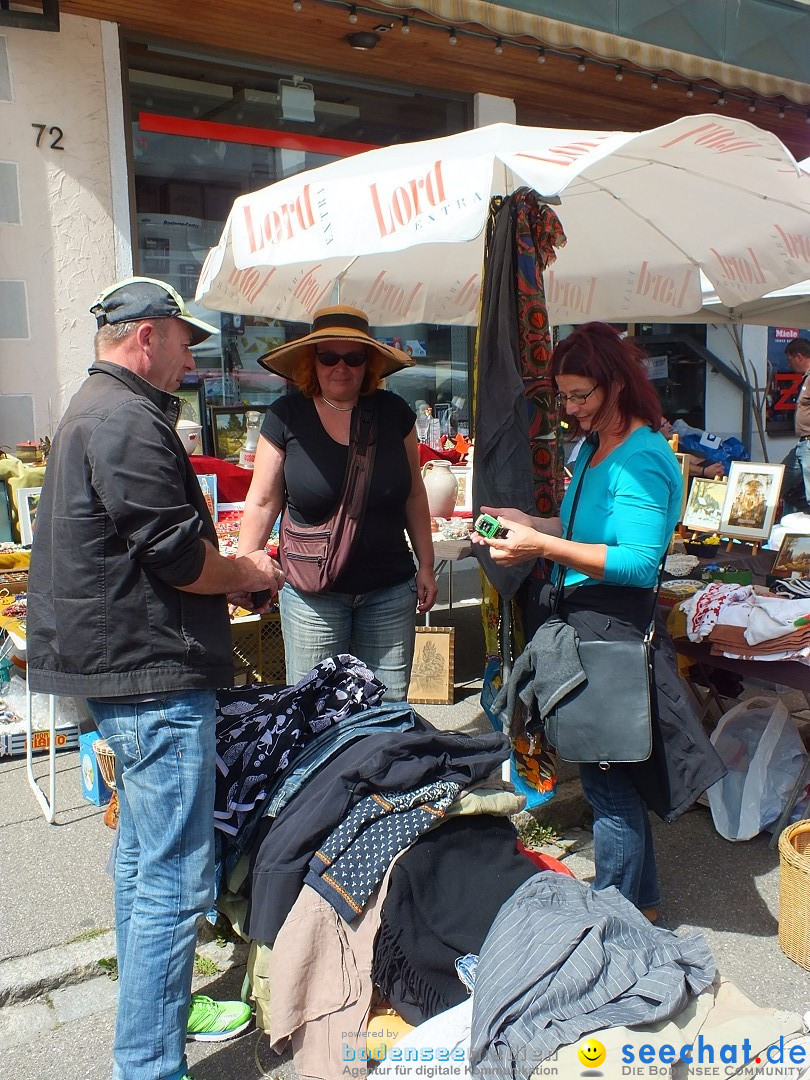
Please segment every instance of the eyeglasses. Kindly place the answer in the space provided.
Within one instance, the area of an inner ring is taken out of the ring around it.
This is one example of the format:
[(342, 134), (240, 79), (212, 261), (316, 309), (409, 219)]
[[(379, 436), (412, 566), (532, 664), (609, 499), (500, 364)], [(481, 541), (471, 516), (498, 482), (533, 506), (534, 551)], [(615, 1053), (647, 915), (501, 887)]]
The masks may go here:
[(359, 351), (346, 354), (339, 354), (331, 352), (316, 352), (316, 358), (318, 362), (327, 367), (335, 367), (342, 359), (349, 368), (356, 368), (365, 363), (367, 358), (365, 352)]
[(563, 406), (569, 403), (575, 405), (579, 405), (583, 403), (599, 388), (596, 384), (591, 390), (586, 393), (574, 392), (567, 395), (558, 391), (555, 395), (555, 399), (557, 406)]

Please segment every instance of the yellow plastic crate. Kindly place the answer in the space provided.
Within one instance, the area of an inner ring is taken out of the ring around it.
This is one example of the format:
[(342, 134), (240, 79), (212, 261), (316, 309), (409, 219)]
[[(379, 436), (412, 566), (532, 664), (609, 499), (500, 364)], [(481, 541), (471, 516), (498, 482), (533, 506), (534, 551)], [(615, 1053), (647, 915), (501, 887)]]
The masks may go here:
[(231, 624), (232, 634), (235, 685), (255, 682), (284, 684), (286, 680), (285, 673), (285, 655), (279, 613), (270, 612), (260, 616), (258, 620), (243, 623), (235, 622)]

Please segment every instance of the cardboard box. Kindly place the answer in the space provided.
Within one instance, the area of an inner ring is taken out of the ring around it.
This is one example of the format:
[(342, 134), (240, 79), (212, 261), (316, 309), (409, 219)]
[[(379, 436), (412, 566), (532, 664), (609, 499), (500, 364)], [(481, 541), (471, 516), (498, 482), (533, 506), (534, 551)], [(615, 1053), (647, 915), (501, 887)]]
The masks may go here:
[(110, 800), (112, 792), (103, 779), (96, 756), (93, 749), (93, 745), (100, 737), (97, 732), (87, 732), (79, 735), (80, 771), (83, 797), (88, 801), (98, 806), (106, 805)]
[[(27, 744), (24, 721), (20, 719), (18, 723), (0, 725), (0, 758), (7, 756), (22, 756), (26, 754)], [(73, 723), (61, 726), (57, 726), (55, 736), (56, 750), (72, 749), (77, 747), (79, 739), (78, 727)], [(48, 751), (50, 747), (50, 735), (48, 730), (34, 730), (32, 738), (32, 753)]]

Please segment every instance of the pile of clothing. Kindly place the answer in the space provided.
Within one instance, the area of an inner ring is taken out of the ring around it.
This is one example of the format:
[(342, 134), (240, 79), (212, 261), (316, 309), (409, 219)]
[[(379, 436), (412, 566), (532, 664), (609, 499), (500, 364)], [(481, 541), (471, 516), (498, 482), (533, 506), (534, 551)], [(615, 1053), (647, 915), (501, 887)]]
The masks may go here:
[(709, 640), (712, 654), (738, 659), (789, 660), (810, 664), (810, 597), (790, 597), (758, 592), (753, 587), (713, 582), (680, 605), (686, 616), (686, 629), (689, 639), (694, 642)]
[(436, 730), (405, 703), (382, 703), (382, 687), (354, 656), (338, 656), (324, 662), (294, 688), (234, 688), (219, 695), (217, 822), (222, 866), (220, 907), (253, 943), (250, 967), (258, 1021), (279, 1053), (290, 1044), (298, 1076), (338, 1080), (351, 1062), (354, 1077), (366, 1073), (369, 1014), (373, 1008), (386, 1007), (414, 1028), (472, 1000), (472, 1058), (475, 1068), (525, 1077), (560, 1046), (608, 1024), (654, 1022), (671, 1016), (711, 983), (715, 968), (703, 939), (655, 929), (613, 889), (598, 894), (566, 874), (546, 871), (519, 846), (511, 818), (524, 803), (499, 776), (511, 748), (502, 733), (469, 736)]

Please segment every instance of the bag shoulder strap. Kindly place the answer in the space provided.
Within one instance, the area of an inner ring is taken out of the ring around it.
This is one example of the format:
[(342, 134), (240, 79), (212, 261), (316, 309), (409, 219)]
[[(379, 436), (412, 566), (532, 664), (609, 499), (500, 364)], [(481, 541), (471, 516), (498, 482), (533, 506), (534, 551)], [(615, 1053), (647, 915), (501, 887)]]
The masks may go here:
[[(570, 540), (576, 511), (584, 479), (592, 457), (598, 447), (594, 445), (580, 473), (573, 498), (569, 520), (564, 539)], [(666, 551), (659, 564), (656, 587), (655, 586), (650, 617), (644, 640), (649, 643), (653, 636), (658, 596), (661, 587), (666, 557)], [(557, 615), (564, 586), (565, 568), (558, 564), (558, 580), (551, 613)]]
[(367, 502), (376, 452), (378, 415), (374, 397), (360, 399), (356, 413), (353, 417), (346, 472), (340, 499), (336, 511), (336, 515), (343, 511), (349, 516), (357, 519), (363, 516)]

